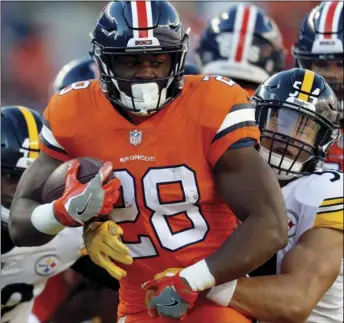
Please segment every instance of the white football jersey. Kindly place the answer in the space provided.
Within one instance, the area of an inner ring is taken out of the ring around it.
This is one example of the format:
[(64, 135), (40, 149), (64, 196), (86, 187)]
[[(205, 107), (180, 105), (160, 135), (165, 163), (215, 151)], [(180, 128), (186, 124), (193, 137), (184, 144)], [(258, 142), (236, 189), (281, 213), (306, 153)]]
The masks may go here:
[[(278, 252), (277, 257), (277, 271), (279, 274), (282, 261), (285, 254), (295, 246), (303, 233), (314, 228), (331, 228), (343, 231), (343, 173), (329, 170), (300, 178), (283, 187), (282, 191), (284, 196), (289, 220), (289, 243), (285, 249)], [(340, 271), (336, 281), (319, 302), (306, 322), (309, 323), (343, 323), (343, 258), (342, 260)]]
[[(7, 252), (1, 255), (1, 314), (2, 312), (1, 322), (6, 323), (28, 323), (30, 315), (35, 298), (42, 292), (49, 278), (67, 269), (81, 256), (83, 244), (82, 233), (82, 227), (78, 228), (66, 228), (59, 233), (53, 240), (43, 246), (35, 247), (14, 247)], [(1, 205), (1, 220), (7, 222), (9, 211)]]

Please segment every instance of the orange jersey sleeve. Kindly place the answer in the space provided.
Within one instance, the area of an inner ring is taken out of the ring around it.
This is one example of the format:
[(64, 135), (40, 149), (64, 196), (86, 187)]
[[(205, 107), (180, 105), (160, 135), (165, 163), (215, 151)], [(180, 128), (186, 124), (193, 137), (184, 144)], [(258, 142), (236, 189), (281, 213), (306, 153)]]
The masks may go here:
[(206, 154), (209, 163), (213, 167), (226, 150), (230, 148), (238, 148), (253, 145), (259, 140), (260, 134), (258, 127), (255, 121), (255, 110), (250, 102), (246, 91), (232, 81), (223, 77), (215, 77), (205, 78), (207, 85), (207, 93), (204, 104), (202, 122), (204, 137), (208, 145)]
[[(76, 115), (83, 112), (78, 112), (80, 105), (84, 105), (85, 97), (93, 97), (89, 95), (91, 82), (87, 81), (85, 82), (78, 82), (62, 90), (59, 94), (55, 94), (51, 99), (43, 114), (43, 126), (40, 135), (40, 149), (52, 157), (62, 161), (66, 161), (72, 158), (71, 153), (68, 148), (68, 143), (73, 136), (73, 128), (70, 126), (74, 124), (69, 120), (77, 120)], [(76, 128), (79, 125), (75, 125)]]

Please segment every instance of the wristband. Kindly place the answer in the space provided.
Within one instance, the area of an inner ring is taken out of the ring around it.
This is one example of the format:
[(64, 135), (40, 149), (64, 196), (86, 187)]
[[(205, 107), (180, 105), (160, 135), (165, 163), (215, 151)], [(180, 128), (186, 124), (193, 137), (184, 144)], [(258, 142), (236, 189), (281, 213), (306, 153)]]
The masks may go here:
[(50, 235), (55, 235), (65, 228), (61, 223), (57, 221), (54, 215), (53, 207), (53, 203), (48, 203), (50, 204), (45, 204), (37, 206), (33, 211), (31, 215), (31, 222), (35, 229), (42, 233)]
[(237, 280), (235, 280), (230, 282), (222, 284), (212, 288), (208, 293), (207, 292), (206, 298), (221, 306), (227, 307), (229, 304), (231, 300), (237, 285)]
[(201, 261), (184, 269), (180, 272), (179, 276), (185, 279), (189, 284), (191, 288), (194, 292), (199, 292), (212, 287), (215, 286), (215, 280), (214, 276), (210, 273), (209, 269), (205, 260), (201, 260)]

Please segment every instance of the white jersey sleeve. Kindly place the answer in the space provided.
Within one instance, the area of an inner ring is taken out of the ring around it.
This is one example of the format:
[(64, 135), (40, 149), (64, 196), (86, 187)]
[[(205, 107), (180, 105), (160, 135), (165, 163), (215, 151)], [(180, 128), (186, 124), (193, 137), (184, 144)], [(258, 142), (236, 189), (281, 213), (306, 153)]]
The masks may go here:
[(343, 230), (343, 208), (344, 204), (343, 191), (343, 173), (329, 169), (328, 171), (316, 173), (299, 179), (286, 186), (282, 189), (284, 196), (288, 213), (289, 221), (289, 236), (296, 236), (291, 242), (296, 243), (302, 234), (308, 230), (318, 227), (324, 227)]
[[(45, 245), (37, 247), (15, 247), (1, 255), (1, 322), (16, 323), (21, 323), (28, 322), (31, 312), (34, 300), (44, 289), (46, 283), (49, 278), (67, 269), (81, 256), (83, 244), (82, 233), (82, 228), (65, 228), (51, 241)], [(2, 214), (5, 210), (7, 209), (2, 208)]]
[[(282, 189), (287, 209), (289, 230), (289, 242), (286, 248), (278, 252), (277, 257), (277, 273), (279, 273), (284, 256), (295, 246), (300, 238), (305, 232), (314, 228), (330, 228), (343, 231), (343, 208), (344, 204), (343, 183), (343, 173), (331, 169), (326, 171), (312, 174), (293, 181)], [(317, 305), (307, 321), (309, 323), (323, 323), (327, 322), (336, 323), (342, 322), (343, 314), (343, 261), (342, 261), (339, 275), (334, 283)]]

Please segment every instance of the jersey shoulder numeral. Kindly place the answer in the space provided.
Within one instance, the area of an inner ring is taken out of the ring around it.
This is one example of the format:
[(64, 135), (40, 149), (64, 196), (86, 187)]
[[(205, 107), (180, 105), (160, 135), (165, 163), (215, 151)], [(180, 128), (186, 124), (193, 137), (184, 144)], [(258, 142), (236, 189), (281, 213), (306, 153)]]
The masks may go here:
[(328, 179), (332, 182), (335, 182), (339, 180), (340, 180), (341, 174), (343, 174), (344, 173), (338, 170), (325, 170), (323, 171), (318, 171), (313, 173), (313, 174), (321, 176), (321, 175), (326, 174), (331, 174), (332, 176), (332, 178)]
[(90, 81), (80, 81), (82, 82), (77, 82), (70, 85), (62, 89), (59, 94), (62, 95), (63, 95), (71, 91), (72, 90), (77, 90), (84, 89), (88, 88), (91, 83)]
[(212, 79), (216, 79), (215, 80), (223, 83), (227, 85), (232, 87), (233, 86), (236, 84), (234, 81), (227, 77), (218, 75), (208, 75), (203, 78), (203, 81), (208, 81)]

